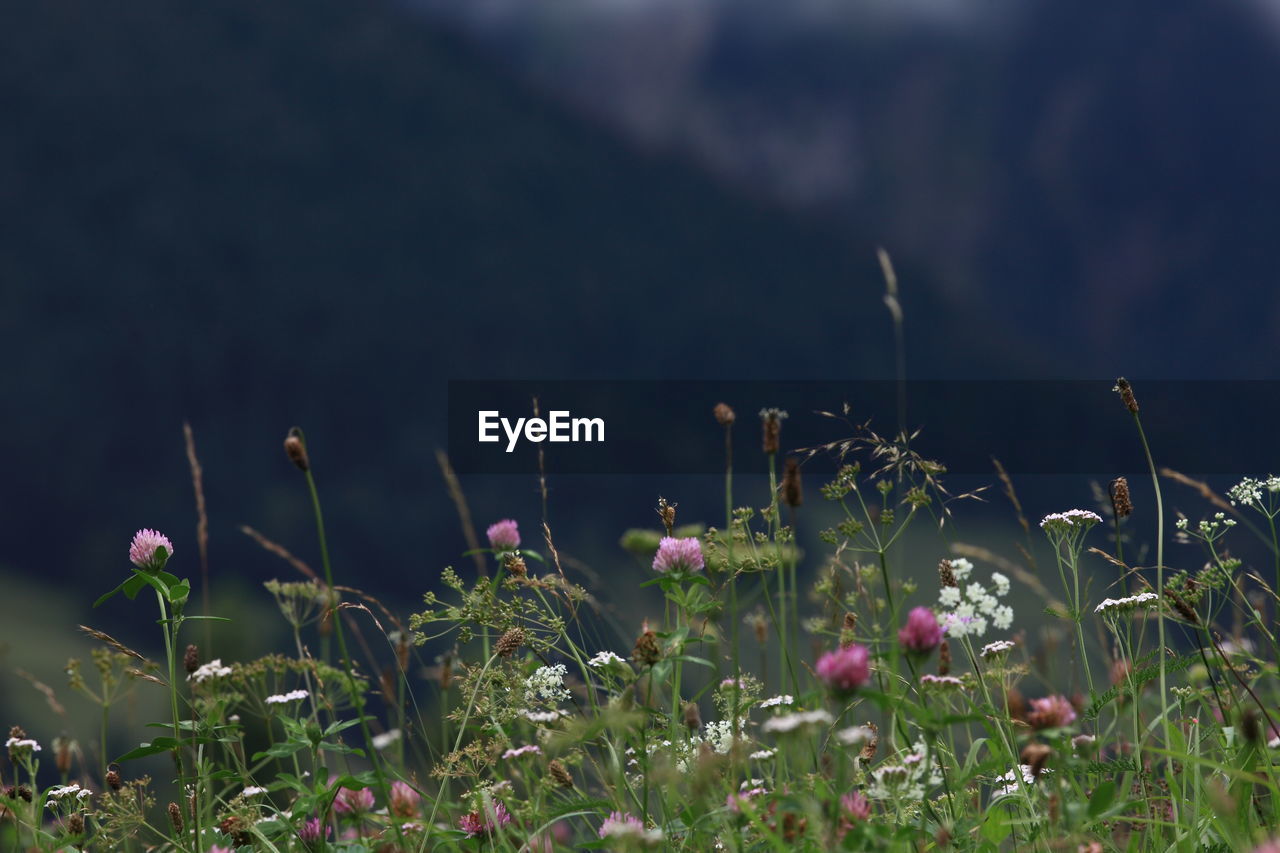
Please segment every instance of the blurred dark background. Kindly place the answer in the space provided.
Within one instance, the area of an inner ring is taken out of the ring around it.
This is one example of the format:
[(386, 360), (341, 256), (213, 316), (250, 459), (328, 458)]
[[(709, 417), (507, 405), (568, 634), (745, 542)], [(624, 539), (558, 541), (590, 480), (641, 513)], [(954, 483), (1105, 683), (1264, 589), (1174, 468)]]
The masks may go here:
[[(6, 410), (0, 433), (1, 642), (6, 670), (72, 647), (71, 627), (88, 618), (128, 636), (152, 631), (150, 615), (119, 601), (94, 614), (87, 604), (121, 578), (132, 531), (150, 525), (172, 536), (183, 573), (196, 573), (193, 502), (180, 426), (190, 421), (204, 466), (216, 590), (264, 607), (259, 582), (290, 571), (236, 531), (245, 522), (316, 561), (306, 491), (280, 449), (288, 426), (305, 426), (326, 506), (339, 575), (409, 608), (465, 547), (434, 454), (445, 442), (445, 382), (462, 378), (891, 378), (895, 356), (875, 247), (892, 252), (902, 285), (909, 375), (915, 378), (1280, 378), (1274, 356), (1280, 309), (1275, 273), (1280, 136), (1280, 13), (1272, 0), (899, 2), (599, 0), (213, 1), (205, 4), (51, 0), (10, 6), (0, 36), (0, 385)], [(552, 513), (566, 549), (608, 572), (622, 528), (653, 524), (653, 499), (672, 483), (552, 477)], [(513, 515), (533, 533), (541, 503), (529, 479), (472, 476), (464, 484), (478, 524)], [(716, 483), (687, 484), (689, 520), (718, 517)], [(747, 416), (770, 400), (739, 400)]]

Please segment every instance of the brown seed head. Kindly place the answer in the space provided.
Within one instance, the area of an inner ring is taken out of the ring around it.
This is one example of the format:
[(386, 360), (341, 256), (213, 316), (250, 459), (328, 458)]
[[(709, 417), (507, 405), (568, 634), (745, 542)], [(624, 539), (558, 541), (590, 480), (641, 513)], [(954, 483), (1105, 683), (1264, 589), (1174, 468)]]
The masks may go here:
[(633, 661), (642, 666), (655, 664), (661, 657), (661, 650), (654, 632), (648, 628), (646, 623), (642, 632), (635, 644), (632, 656)]
[(958, 583), (955, 576), (951, 562), (943, 558), (939, 564), (938, 569), (940, 585), (945, 588), (947, 587), (958, 588)]
[(83, 834), (85, 830), (85, 823), (83, 813), (77, 812), (69, 816), (67, 820), (67, 829), (69, 834), (75, 836)]
[(512, 576), (518, 578), (523, 578), (527, 576), (527, 565), (524, 559), (516, 552), (508, 552), (503, 556), (504, 569)]
[(121, 790), (123, 785), (120, 771), (116, 765), (112, 765), (107, 772), (105, 779), (106, 783), (112, 790), (117, 792)]
[(1029, 766), (1034, 777), (1038, 777), (1052, 754), (1052, 749), (1043, 743), (1033, 742), (1026, 745), (1021, 752), (1021, 762)]
[(499, 657), (508, 658), (523, 645), (526, 639), (526, 632), (521, 628), (517, 626), (509, 629), (501, 635), (495, 646), (496, 653)]
[(801, 506), (803, 502), (803, 495), (799, 462), (794, 456), (788, 456), (785, 462), (781, 490), (781, 495), (784, 503), (793, 508)]
[(699, 706), (694, 702), (687, 702), (684, 707), (684, 722), (687, 728), (692, 731), (696, 731), (700, 729), (702, 725)]
[(193, 673), (200, 667), (200, 659), (198, 647), (194, 644), (189, 644), (186, 648), (183, 660), (185, 670), (189, 674)]
[(309, 458), (302, 437), (301, 430), (297, 427), (292, 427), (289, 432), (284, 442), (285, 451), (288, 457), (300, 470), (304, 472), (309, 470)]
[(73, 747), (73, 742), (68, 738), (62, 737), (54, 738), (55, 762), (59, 773), (65, 776), (70, 772)]
[(1133, 414), (1138, 414), (1139, 410), (1139, 406), (1130, 384), (1125, 378), (1121, 377), (1116, 380), (1116, 384), (1114, 390), (1120, 394), (1122, 401), (1128, 410)]
[(569, 788), (574, 788), (574, 782), (572, 776), (563, 763), (557, 759), (553, 759), (548, 764), (548, 770), (550, 775), (556, 783), (562, 787)]
[(1120, 476), (1110, 482), (1110, 496), (1114, 515), (1116, 519), (1128, 517), (1133, 510), (1129, 488), (1126, 477)]
[(937, 669), (940, 676), (944, 676), (949, 674), (952, 660), (950, 648), (948, 640), (944, 639), (940, 644), (939, 655), (939, 660)]
[(871, 738), (865, 743), (860, 753), (860, 758), (865, 762), (872, 761), (875, 757), (878, 746), (878, 728), (873, 722), (868, 722), (864, 725), (873, 733)]
[(183, 833), (184, 827), (184, 823), (182, 813), (180, 807), (174, 802), (169, 802), (167, 809), (169, 818), (175, 832), (179, 834)]
[(724, 402), (716, 403), (713, 411), (716, 421), (722, 426), (726, 427), (731, 427), (735, 421), (736, 415), (733, 409)]
[(777, 408), (767, 408), (760, 411), (762, 422), (762, 448), (764, 453), (768, 455), (776, 454), (780, 447), (780, 437), (781, 421), (787, 417), (787, 413)]
[(657, 512), (665, 528), (667, 537), (672, 536), (676, 517), (676, 504), (670, 503), (663, 497), (659, 497), (658, 502)]

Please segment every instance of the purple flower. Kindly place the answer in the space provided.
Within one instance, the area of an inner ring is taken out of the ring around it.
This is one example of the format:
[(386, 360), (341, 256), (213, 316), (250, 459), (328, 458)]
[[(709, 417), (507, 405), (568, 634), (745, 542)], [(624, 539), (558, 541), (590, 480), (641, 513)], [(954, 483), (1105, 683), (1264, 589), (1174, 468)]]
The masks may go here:
[(685, 538), (663, 537), (653, 562), (653, 569), (663, 573), (675, 571), (686, 572), (702, 571), (704, 567), (704, 560), (699, 541), (695, 538)]
[(1032, 709), (1027, 716), (1028, 721), (1035, 729), (1059, 728), (1067, 726), (1075, 720), (1077, 716), (1076, 711), (1068, 699), (1060, 694), (1031, 700)]
[(375, 802), (373, 791), (368, 788), (354, 790), (344, 787), (339, 789), (333, 804), (334, 811), (340, 814), (358, 815), (372, 810)]
[(481, 835), (490, 835), (510, 824), (512, 820), (511, 816), (502, 803), (495, 800), (492, 804), (492, 810), (470, 812), (459, 819), (458, 824), (460, 829), (467, 833), (468, 837), (477, 837)]
[(834, 651), (825, 653), (817, 661), (815, 669), (818, 676), (830, 689), (838, 693), (850, 693), (868, 683), (870, 678), (869, 653), (867, 647), (860, 644), (851, 644)]
[(844, 794), (840, 799), (842, 817), (848, 820), (866, 821), (871, 816), (871, 805), (867, 798), (859, 792)]
[[(168, 558), (173, 554), (173, 547), (171, 542), (168, 538), (157, 531), (149, 529), (141, 529), (135, 535), (130, 545), (129, 554), (130, 561), (139, 568), (150, 571), (157, 571), (163, 568)], [(161, 546), (164, 550), (163, 557), (156, 552)]]
[(309, 848), (315, 847), (327, 833), (328, 828), (326, 828), (318, 817), (313, 817), (303, 823), (298, 832), (299, 838), (303, 845)]
[(906, 623), (898, 633), (899, 644), (909, 652), (918, 655), (928, 655), (941, 644), (944, 633), (933, 612), (928, 607), (916, 607), (910, 611)]
[(489, 526), (486, 532), (492, 549), (500, 552), (513, 551), (519, 548), (521, 541), (517, 522), (510, 519), (503, 519)]

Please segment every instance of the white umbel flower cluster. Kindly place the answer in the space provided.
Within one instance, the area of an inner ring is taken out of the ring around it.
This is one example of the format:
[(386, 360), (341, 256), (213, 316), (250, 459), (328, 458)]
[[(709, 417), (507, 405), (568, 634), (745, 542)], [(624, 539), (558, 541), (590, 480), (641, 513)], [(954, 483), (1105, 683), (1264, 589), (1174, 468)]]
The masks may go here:
[(202, 665), (189, 675), (188, 679), (197, 683), (201, 683), (208, 680), (229, 676), (233, 671), (231, 667), (223, 665), (221, 659), (215, 659)]
[(624, 664), (625, 660), (617, 654), (611, 651), (599, 651), (586, 663), (593, 668), (605, 668), (614, 665)]
[(1280, 476), (1271, 475), (1264, 479), (1245, 478), (1228, 490), (1227, 494), (1231, 501), (1232, 505), (1241, 505), (1259, 509), (1263, 508), (1263, 498), (1265, 493), (1275, 494), (1280, 491)]
[[(1012, 608), (998, 600), (1009, 594), (1011, 586), (1009, 578), (998, 572), (992, 572), (989, 587), (976, 582), (965, 583), (963, 588), (947, 586), (940, 590), (938, 599), (939, 623), (949, 637), (982, 637), (991, 626), (1003, 631), (1011, 627), (1014, 615)], [(973, 571), (972, 563), (965, 559), (959, 558), (950, 562), (952, 572), (958, 583), (968, 580)]]
[(924, 800), (927, 789), (941, 784), (942, 778), (936, 766), (930, 766), (925, 745), (921, 743), (914, 746), (911, 751), (901, 756), (898, 763), (886, 763), (872, 771), (870, 784), (867, 790), (867, 796), (872, 799), (913, 800)]
[(1125, 613), (1157, 600), (1158, 594), (1151, 592), (1144, 592), (1116, 599), (1106, 597), (1095, 609), (1095, 613), (1107, 615)]
[(818, 709), (811, 711), (802, 711), (773, 717), (763, 723), (762, 728), (766, 733), (781, 734), (791, 733), (805, 728), (830, 725), (835, 721), (830, 713), (823, 709)]
[(551, 666), (542, 666), (526, 679), (525, 688), (525, 701), (531, 704), (539, 702), (551, 704), (570, 698), (570, 693), (564, 686), (564, 679), (567, 672), (566, 666), (562, 664), (558, 664)]
[(297, 689), (284, 694), (278, 694), (269, 696), (264, 700), (266, 704), (284, 704), (305, 699), (309, 695), (307, 690), (303, 689)]

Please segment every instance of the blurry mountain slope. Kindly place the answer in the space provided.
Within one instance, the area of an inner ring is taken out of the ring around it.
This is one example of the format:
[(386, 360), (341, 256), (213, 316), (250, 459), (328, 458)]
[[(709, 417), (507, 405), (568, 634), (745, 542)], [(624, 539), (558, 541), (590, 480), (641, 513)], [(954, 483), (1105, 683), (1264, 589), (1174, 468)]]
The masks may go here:
[[(14, 565), (69, 575), (116, 564), (133, 529), (190, 530), (193, 522), (179, 424), (191, 420), (204, 457), (217, 563), (276, 567), (234, 532), (245, 521), (304, 549), (312, 539), (296, 475), (280, 454), (282, 431), (295, 422), (307, 428), (328, 500), (339, 558), (349, 567), (422, 589), (402, 571), (450, 559), (434, 546), (458, 537), (436, 475), (433, 448), (442, 442), (445, 379), (492, 376), (731, 376), (794, 377), (891, 374), (891, 350), (871, 238), (850, 239), (726, 192), (674, 160), (636, 152), (562, 112), (400, 8), (344, 0), (97, 3), (92, 0), (51, 0), (14, 7), (0, 33), (0, 97), (7, 123), (0, 137), (0, 336), (4, 349), (0, 498), (7, 510), (0, 551)], [(963, 305), (942, 302), (909, 262), (902, 274), (919, 373), (983, 371), (1002, 364), (998, 341), (974, 334)], [(1015, 369), (1034, 371), (1035, 354), (1026, 352)]]

